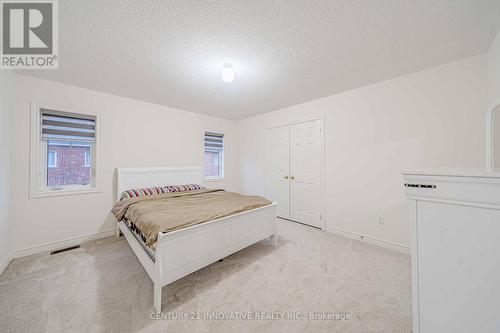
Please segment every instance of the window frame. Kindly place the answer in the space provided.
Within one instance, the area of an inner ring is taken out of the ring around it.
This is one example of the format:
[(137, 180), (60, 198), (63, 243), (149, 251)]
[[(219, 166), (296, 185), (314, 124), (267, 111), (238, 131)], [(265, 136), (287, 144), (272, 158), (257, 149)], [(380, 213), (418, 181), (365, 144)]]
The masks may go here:
[[(203, 133), (203, 174), (205, 182), (217, 181), (221, 181), (225, 180), (225, 148), (226, 150), (225, 134), (221, 131), (217, 131), (205, 130)], [(205, 155), (206, 151), (205, 142), (205, 138), (207, 134), (216, 134), (222, 136), (222, 151), (219, 152), (219, 163), (220, 161), (219, 170), (219, 174), (216, 176), (205, 176)]]
[[(30, 198), (40, 198), (58, 196), (65, 196), (81, 194), (100, 193), (100, 151), (99, 147), (100, 143), (99, 127), (100, 127), (99, 117), (97, 113), (93, 112), (77, 110), (75, 108), (45, 105), (41, 105), (31, 102), (31, 122), (30, 126), (31, 132), (30, 169)], [(69, 109), (68, 113), (85, 116), (91, 116), (95, 117), (95, 143), (91, 146), (93, 150), (93, 155), (91, 169), (93, 183), (86, 185), (47, 186), (48, 158), (47, 147), (47, 143), (41, 140), (41, 109), (59, 110), (65, 112)]]

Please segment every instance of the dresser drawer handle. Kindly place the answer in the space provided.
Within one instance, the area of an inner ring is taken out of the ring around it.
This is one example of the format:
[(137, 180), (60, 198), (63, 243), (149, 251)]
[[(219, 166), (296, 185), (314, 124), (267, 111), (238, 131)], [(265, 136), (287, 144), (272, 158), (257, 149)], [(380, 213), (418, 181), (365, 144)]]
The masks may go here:
[(405, 187), (418, 188), (425, 188), (432, 189), (436, 188), (436, 185), (419, 184), (417, 184), (405, 183), (404, 185)]

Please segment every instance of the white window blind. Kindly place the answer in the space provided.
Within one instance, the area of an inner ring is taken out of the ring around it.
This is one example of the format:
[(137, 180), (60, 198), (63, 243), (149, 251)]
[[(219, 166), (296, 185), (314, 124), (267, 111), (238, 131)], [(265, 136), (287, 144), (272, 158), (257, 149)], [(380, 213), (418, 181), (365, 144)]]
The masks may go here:
[(223, 151), (223, 140), (224, 136), (223, 134), (219, 134), (207, 132), (205, 134), (205, 150), (208, 151), (215, 151), (213, 152)]
[(54, 140), (95, 142), (96, 130), (96, 118), (92, 116), (79, 115), (58, 111), (45, 109), (41, 109), (41, 131), (43, 140)]

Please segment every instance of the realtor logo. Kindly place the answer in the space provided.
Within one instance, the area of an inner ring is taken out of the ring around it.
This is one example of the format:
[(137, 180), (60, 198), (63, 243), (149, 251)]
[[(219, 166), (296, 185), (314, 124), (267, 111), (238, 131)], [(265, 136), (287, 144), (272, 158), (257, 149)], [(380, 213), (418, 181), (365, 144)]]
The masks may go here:
[(58, 65), (58, 47), (57, 2), (53, 0), (36, 1), (38, 0), (24, 1), (20, 0), (16, 1), (8, 0), (1, 1), (2, 34), (1, 32), (2, 39), (1, 43), (2, 47), (0, 68), (19, 69), (56, 69)]

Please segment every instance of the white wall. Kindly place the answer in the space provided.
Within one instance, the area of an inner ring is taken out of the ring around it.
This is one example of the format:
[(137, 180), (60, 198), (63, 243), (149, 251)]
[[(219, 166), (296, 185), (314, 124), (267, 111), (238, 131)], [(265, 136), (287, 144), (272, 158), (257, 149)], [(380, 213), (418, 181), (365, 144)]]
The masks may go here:
[[(285, 122), (320, 116), (325, 118), (326, 208), (326, 219), (327, 227), (360, 234), (408, 246), (410, 241), (408, 205), (403, 195), (400, 171), (408, 168), (431, 167), (484, 167), (485, 146), (484, 142), (485, 116), (487, 93), (487, 55), (480, 55), (440, 67), (427, 70), (384, 82), (243, 120), (237, 123), (241, 173), (239, 189), (244, 193), (265, 194), (265, 128)], [(377, 222), (377, 216), (385, 216), (385, 224), (380, 226)]]
[[(489, 50), (488, 57), (488, 101), (490, 108), (495, 104), (500, 103), (500, 31), (499, 31)], [(496, 111), (496, 115), (494, 119), (493, 135), (494, 139), (494, 150), (493, 154), (494, 160), (494, 168), (500, 168), (500, 116), (499, 111)]]
[[(203, 141), (204, 129), (224, 133), (226, 146), (225, 161), (225, 182), (210, 183), (210, 187), (222, 187), (231, 189), (236, 172), (234, 122), (170, 108), (48, 81), (41, 80), (15, 74), (15, 92), (13, 98), (12, 133), (12, 185), (12, 215), (15, 226), (11, 238), (15, 240), (13, 245), (14, 251), (72, 238), (110, 230), (114, 227), (108, 214), (113, 204), (116, 180), (114, 171), (118, 167), (149, 166), (201, 166), (203, 162)], [(100, 127), (101, 169), (101, 192), (96, 194), (88, 194), (60, 197), (29, 199), (30, 104), (30, 100), (39, 105), (56, 106), (68, 111), (93, 111), (99, 114)]]
[(0, 70), (0, 157), (0, 242), (0, 272), (10, 252), (9, 217), (10, 191), (10, 119), (11, 115), (10, 104), (10, 98), (13, 76), (10, 71)]
[(488, 80), (489, 78), (488, 87), (488, 100), (490, 105), (496, 102), (500, 102), (500, 30), (490, 48), (488, 55)]

